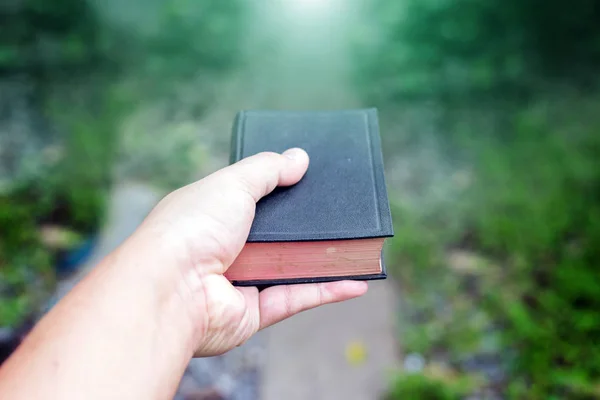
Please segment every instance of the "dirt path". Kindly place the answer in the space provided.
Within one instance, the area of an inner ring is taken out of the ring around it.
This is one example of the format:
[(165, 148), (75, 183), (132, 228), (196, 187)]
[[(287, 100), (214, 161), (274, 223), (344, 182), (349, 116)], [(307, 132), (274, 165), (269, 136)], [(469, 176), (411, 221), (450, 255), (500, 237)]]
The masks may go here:
[[(248, 345), (254, 349), (258, 346), (264, 350), (259, 386), (260, 398), (264, 400), (298, 399), (357, 400), (376, 399), (386, 385), (387, 371), (398, 366), (398, 353), (396, 349), (396, 295), (391, 281), (371, 283), (369, 292), (365, 297), (311, 311), (261, 332), (256, 341)], [(268, 3), (256, 9), (255, 28), (248, 38), (247, 48), (249, 64), (224, 84), (220, 91), (218, 102), (200, 124), (199, 130), (204, 141), (212, 142), (213, 157), (206, 165), (206, 174), (226, 165), (229, 147), (229, 131), (235, 113), (242, 109), (334, 109), (362, 107), (361, 102), (349, 83), (348, 68), (350, 64), (345, 38), (349, 32), (352, 16), (331, 10), (317, 18), (301, 15), (298, 10), (286, 9), (284, 2)], [(354, 346), (358, 352), (365, 351), (364, 360), (352, 364), (345, 353)], [(243, 353), (245, 345), (236, 351)]]
[[(396, 297), (390, 281), (371, 283), (369, 293), (363, 298), (310, 311), (266, 330), (264, 334), (266, 358), (262, 373), (261, 398), (265, 400), (335, 399), (356, 400), (375, 399), (385, 386), (387, 370), (397, 366), (398, 354), (396, 350)], [(344, 39), (348, 21), (335, 19), (334, 14), (302, 24), (297, 13), (290, 20), (280, 17), (286, 13), (282, 11), (271, 27), (275, 31), (283, 31), (283, 26), (287, 26), (288, 35), (275, 42), (267, 62), (255, 67), (245, 81), (249, 85), (248, 98), (241, 106), (252, 108), (296, 109), (332, 109), (362, 107), (360, 102), (348, 82), (348, 70), (349, 62)], [(345, 353), (354, 346), (365, 353), (364, 361), (352, 364)], [(262, 32), (268, 34), (268, 23)]]

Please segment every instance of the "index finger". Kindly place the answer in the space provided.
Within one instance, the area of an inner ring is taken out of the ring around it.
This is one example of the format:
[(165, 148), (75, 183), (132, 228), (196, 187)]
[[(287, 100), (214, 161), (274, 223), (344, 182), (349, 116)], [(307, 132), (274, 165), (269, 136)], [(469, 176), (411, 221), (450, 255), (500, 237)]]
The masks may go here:
[(368, 286), (367, 282), (363, 281), (334, 281), (334, 282), (291, 285), (276, 286), (265, 289), (259, 296), (259, 318), (260, 320), (259, 329), (263, 329), (297, 314), (301, 312), (327, 304), (344, 301), (361, 296), (367, 292)]

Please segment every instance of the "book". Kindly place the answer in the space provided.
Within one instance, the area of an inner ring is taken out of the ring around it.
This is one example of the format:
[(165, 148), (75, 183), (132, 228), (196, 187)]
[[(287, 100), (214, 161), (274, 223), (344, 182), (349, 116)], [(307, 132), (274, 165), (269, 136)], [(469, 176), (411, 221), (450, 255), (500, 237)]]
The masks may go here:
[(287, 187), (279, 187), (257, 202), (255, 216), (245, 247), (224, 275), (236, 286), (258, 286), (343, 280), (373, 280), (387, 278), (383, 253), (384, 241), (394, 234), (385, 178), (377, 109), (354, 109), (327, 111), (293, 111), (259, 110), (240, 111), (235, 118), (232, 131), (230, 163), (264, 151), (281, 152), (294, 147), (302, 148), (308, 153), (310, 160), (307, 172), (297, 184)]

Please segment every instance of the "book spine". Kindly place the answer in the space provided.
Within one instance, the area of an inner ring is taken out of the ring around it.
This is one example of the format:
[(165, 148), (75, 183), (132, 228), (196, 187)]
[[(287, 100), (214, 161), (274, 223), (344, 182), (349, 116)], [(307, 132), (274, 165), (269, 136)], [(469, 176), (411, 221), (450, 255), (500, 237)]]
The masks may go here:
[(229, 163), (232, 164), (240, 160), (242, 152), (242, 146), (243, 132), (245, 117), (245, 113), (241, 110), (236, 116), (233, 124), (231, 137), (230, 152)]
[(382, 144), (380, 135), (380, 131), (377, 108), (365, 109), (368, 120), (368, 128), (369, 142), (373, 168), (375, 185), (377, 194), (377, 212), (380, 220), (380, 224), (383, 236), (394, 236), (394, 230), (391, 217), (391, 211), (388, 196), (385, 175), (384, 159), (382, 151)]

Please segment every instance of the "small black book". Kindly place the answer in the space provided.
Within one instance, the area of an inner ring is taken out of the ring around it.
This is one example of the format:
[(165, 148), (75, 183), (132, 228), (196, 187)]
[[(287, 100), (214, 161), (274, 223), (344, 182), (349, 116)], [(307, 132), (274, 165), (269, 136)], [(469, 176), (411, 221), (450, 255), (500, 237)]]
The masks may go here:
[(236, 285), (254, 286), (346, 280), (370, 280), (387, 278), (382, 254), (385, 238), (393, 236), (392, 222), (385, 180), (377, 113), (375, 109), (320, 111), (242, 111), (237, 114), (233, 126), (230, 163), (264, 151), (282, 152), (290, 148), (297, 147), (304, 149), (310, 157), (309, 169), (299, 183), (289, 187), (279, 187), (258, 202), (255, 217), (246, 245), (226, 274), (229, 280)]

